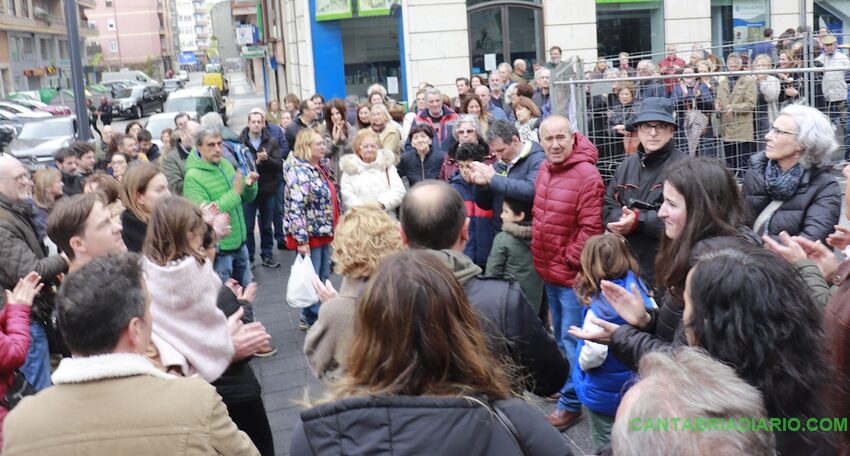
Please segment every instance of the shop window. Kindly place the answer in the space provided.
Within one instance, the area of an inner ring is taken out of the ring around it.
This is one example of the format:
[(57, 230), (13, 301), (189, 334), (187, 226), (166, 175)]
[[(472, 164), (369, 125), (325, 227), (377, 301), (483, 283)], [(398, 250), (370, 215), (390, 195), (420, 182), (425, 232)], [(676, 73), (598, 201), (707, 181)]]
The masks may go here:
[(471, 73), (478, 74), (494, 70), (492, 63), (512, 62), (520, 58), (526, 60), (528, 69), (532, 68), (533, 61), (544, 58), (541, 0), (514, 1), (510, 2), (498, 1), (467, 0), (471, 62)]
[[(402, 79), (401, 72), (401, 63), (398, 32), (398, 18), (388, 17), (369, 17), (340, 21), (342, 32), (346, 93), (358, 95), (365, 98), (369, 86), (375, 83), (379, 83), (386, 87), (390, 88), (394, 85), (389, 83), (390, 78), (394, 78), (396, 87), (401, 90)], [(399, 97), (399, 94), (390, 94), (394, 97)]]
[(596, 9), (597, 17), (597, 31), (598, 55), (615, 59), (620, 52), (627, 52), (633, 57), (647, 56), (651, 59), (656, 60), (663, 54), (665, 45), (663, 32), (664, 28), (663, 2), (659, 0), (654, 0), (643, 2), (612, 2), (601, 3), (597, 1)]

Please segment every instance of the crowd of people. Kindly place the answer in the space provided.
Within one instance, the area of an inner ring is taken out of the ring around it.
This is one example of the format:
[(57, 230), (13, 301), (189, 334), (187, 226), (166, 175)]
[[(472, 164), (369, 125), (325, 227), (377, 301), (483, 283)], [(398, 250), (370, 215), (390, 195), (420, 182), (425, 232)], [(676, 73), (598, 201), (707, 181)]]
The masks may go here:
[[(273, 433), (250, 360), (278, 352), (255, 313), (255, 267), (278, 268), (275, 249), (288, 250), (312, 263), (317, 301), (300, 310), (305, 354), (313, 374), (329, 384), (326, 396), (309, 400), (292, 434), (291, 454), (371, 454), (384, 451), (406, 454), (572, 454), (560, 433), (586, 418), (598, 454), (629, 455), (770, 454), (850, 454), (848, 435), (821, 427), (800, 432), (772, 424), (774, 419), (803, 422), (850, 415), (848, 264), (832, 252), (850, 247), (850, 229), (838, 226), (843, 196), (829, 160), (838, 147), (830, 117), (815, 108), (792, 103), (768, 115), (764, 149), (753, 152), (738, 187), (736, 164), (692, 153), (677, 94), (713, 95), (707, 85), (691, 86), (673, 48), (658, 68), (683, 71), (683, 82), (620, 84), (610, 128), (629, 152), (606, 182), (597, 166), (605, 148), (552, 109), (548, 81), (561, 56), (556, 46), (547, 65), (535, 70), (534, 86), (525, 82), (526, 62), (502, 65), (487, 77), (458, 78), (454, 100), (423, 82), (408, 113), (378, 85), (371, 86), (363, 105), (317, 95), (302, 101), (293, 95), (249, 111), (243, 131), (233, 133), (214, 112), (196, 120), (180, 112), (156, 149), (142, 125), (132, 122), (121, 135), (104, 126), (99, 144), (74, 143), (55, 152), (55, 167), (32, 173), (13, 157), (0, 155), (0, 285), (7, 289), (0, 318), (0, 416), (3, 454), (170, 454), (177, 445), (187, 454), (274, 454)], [(641, 432), (639, 424), (660, 419), (764, 420), (772, 425), (756, 430), (725, 426), (698, 432)], [(738, 118), (737, 101), (707, 107), (730, 113), (724, 130), (760, 131), (753, 118)], [(722, 83), (714, 100), (728, 100), (757, 78), (742, 77)], [(522, 394), (533, 394), (557, 405), (548, 416), (527, 403)], [(636, 75), (654, 71), (644, 60), (636, 65)], [(330, 282), (332, 272), (343, 278), (338, 292)], [(626, 55), (618, 71), (633, 71)], [(831, 39), (821, 39), (827, 57)], [(51, 353), (62, 358), (54, 370)]]

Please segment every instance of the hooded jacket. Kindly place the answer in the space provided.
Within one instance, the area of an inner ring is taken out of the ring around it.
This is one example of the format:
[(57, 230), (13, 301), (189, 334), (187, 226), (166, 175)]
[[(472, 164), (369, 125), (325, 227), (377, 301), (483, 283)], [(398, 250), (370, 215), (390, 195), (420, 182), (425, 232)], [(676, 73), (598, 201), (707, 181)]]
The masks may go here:
[(392, 213), (400, 204), (406, 192), (403, 182), (393, 163), (395, 158), (393, 153), (383, 149), (378, 149), (376, 159), (370, 163), (365, 163), (357, 154), (350, 154), (343, 156), (340, 160), (340, 167), (342, 174), (340, 181), (340, 190), (343, 207), (347, 210), (355, 206), (369, 202), (377, 202), (382, 204), (388, 213)]
[(236, 177), (236, 171), (228, 161), (223, 159), (216, 164), (202, 160), (197, 151), (192, 151), (186, 160), (183, 194), (187, 199), (199, 205), (212, 202), (216, 203), (220, 211), (228, 213), (231, 221), (231, 233), (220, 241), (219, 246), (221, 251), (229, 252), (240, 248), (247, 238), (246, 225), (242, 205), (253, 201), (257, 194), (258, 186), (255, 182), (252, 186), (243, 185), (243, 191), (240, 196), (233, 188), (233, 181)]
[[(613, 178), (608, 184), (603, 204), (603, 224), (620, 221), (623, 206), (632, 208), (635, 201), (644, 202), (659, 208), (663, 200), (663, 183), (666, 169), (681, 160), (688, 158), (686, 154), (676, 149), (675, 140), (671, 139), (664, 147), (648, 155), (640, 144), (637, 153), (629, 156), (618, 166)], [(664, 223), (657, 217), (657, 210), (638, 209), (638, 220), (631, 233), (625, 236), (639, 263), (641, 276), (653, 287), (655, 283), (655, 260)]]
[[(842, 192), (836, 179), (829, 171), (828, 167), (806, 169), (794, 195), (777, 209), (763, 227), (770, 236), (777, 237), (780, 232), (785, 231), (793, 236), (799, 235), (813, 241), (819, 240), (825, 242), (828, 235), (834, 231), (834, 225), (838, 224), (841, 211)], [(750, 160), (750, 169), (744, 179), (742, 194), (753, 219), (757, 218), (772, 200), (765, 190), (765, 179), (764, 175), (768, 160), (763, 151), (754, 155)]]
[(585, 243), (591, 236), (602, 233), (602, 201), (605, 190), (601, 176), (595, 165), (598, 155), (596, 148), (588, 139), (579, 133), (575, 133), (572, 153), (563, 162), (556, 164), (546, 161), (541, 165), (536, 181), (533, 208), (532, 237), (532, 252), (535, 268), (545, 282), (571, 288), (580, 269), (580, 256)]
[(427, 250), (443, 262), (453, 273), (465, 290), (468, 298), (476, 312), (483, 331), (487, 335), (490, 346), (496, 356), (508, 356), (515, 363), (519, 370), (517, 378), (527, 379), (524, 387), (540, 396), (546, 396), (556, 393), (563, 385), (569, 372), (569, 363), (561, 353), (556, 344), (530, 306), (518, 283), (480, 276), (483, 271), (463, 254), (453, 250)]
[[(293, 456), (316, 455), (394, 455), (401, 456), (424, 455), (509, 455), (568, 456), (572, 454), (567, 441), (544, 418), (538, 411), (519, 399), (500, 400), (490, 403), (486, 398), (410, 396), (366, 396), (348, 398), (314, 407), (301, 413), (301, 419), (294, 429), (290, 452)], [(513, 438), (507, 427), (488, 407), (498, 408), (506, 416), (516, 432)]]

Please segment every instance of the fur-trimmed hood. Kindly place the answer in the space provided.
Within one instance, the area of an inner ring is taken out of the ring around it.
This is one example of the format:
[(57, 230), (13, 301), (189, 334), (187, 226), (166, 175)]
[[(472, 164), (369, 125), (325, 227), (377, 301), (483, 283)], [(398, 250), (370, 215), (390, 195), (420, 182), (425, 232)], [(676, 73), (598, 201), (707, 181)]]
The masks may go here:
[(518, 224), (513, 222), (503, 223), (502, 230), (509, 234), (520, 239), (526, 239), (530, 240), (532, 236), (532, 228), (530, 224)]
[(345, 155), (340, 159), (340, 168), (344, 173), (351, 174), (358, 174), (369, 169), (377, 169), (382, 171), (395, 164), (395, 155), (390, 151), (383, 149), (378, 149), (376, 160), (370, 163), (365, 163), (356, 153)]

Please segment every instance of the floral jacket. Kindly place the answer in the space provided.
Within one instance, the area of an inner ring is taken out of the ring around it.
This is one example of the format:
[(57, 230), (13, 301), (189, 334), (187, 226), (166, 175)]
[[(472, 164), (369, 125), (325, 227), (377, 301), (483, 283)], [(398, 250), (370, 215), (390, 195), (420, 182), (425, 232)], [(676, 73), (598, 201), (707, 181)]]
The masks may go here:
[(285, 182), (284, 223), (288, 235), (292, 236), (298, 245), (309, 243), (310, 238), (333, 236), (334, 228), (339, 212), (338, 192), (333, 181), (333, 177), (327, 158), (321, 161), (318, 169), (305, 160), (301, 160), (291, 154), (284, 163)]

